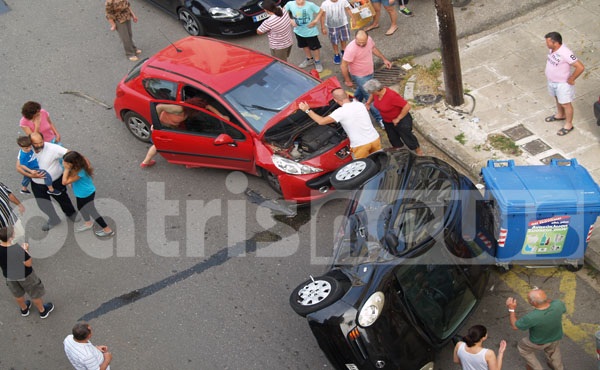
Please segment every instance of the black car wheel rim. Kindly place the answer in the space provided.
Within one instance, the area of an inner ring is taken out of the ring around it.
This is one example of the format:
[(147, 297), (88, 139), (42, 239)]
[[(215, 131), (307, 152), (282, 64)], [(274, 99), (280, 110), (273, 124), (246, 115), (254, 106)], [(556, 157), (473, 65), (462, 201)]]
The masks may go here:
[(189, 34), (194, 35), (198, 35), (199, 33), (199, 26), (196, 20), (193, 15), (188, 12), (187, 10), (181, 10), (179, 14), (179, 18), (182, 23), (184, 28)]
[(328, 297), (332, 290), (331, 284), (324, 280), (316, 280), (309, 283), (302, 288), (298, 293), (297, 301), (300, 305), (305, 306), (311, 306), (321, 302)]
[(128, 121), (128, 126), (131, 132), (137, 137), (141, 139), (146, 140), (150, 137), (150, 131), (144, 121), (137, 117), (131, 117)]
[(335, 176), (336, 180), (341, 181), (346, 181), (356, 177), (366, 170), (366, 162), (360, 161), (352, 162), (348, 164), (342, 168), (337, 172)]

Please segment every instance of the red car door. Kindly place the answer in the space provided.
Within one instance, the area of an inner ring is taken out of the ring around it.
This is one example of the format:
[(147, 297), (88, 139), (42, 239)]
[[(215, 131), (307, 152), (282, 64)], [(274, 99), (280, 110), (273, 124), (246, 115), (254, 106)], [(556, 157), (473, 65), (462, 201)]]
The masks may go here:
[[(251, 172), (254, 166), (254, 144), (251, 136), (239, 127), (202, 108), (186, 104), (174, 103), (165, 104), (153, 102), (151, 106), (153, 129), (152, 140), (158, 152), (169, 162), (191, 166), (225, 168)], [(170, 110), (178, 111), (171, 107), (180, 107), (181, 113), (176, 115), (181, 118), (171, 119), (168, 114), (158, 113), (164, 111), (164, 106), (170, 106)], [(183, 121), (178, 123), (173, 121)]]

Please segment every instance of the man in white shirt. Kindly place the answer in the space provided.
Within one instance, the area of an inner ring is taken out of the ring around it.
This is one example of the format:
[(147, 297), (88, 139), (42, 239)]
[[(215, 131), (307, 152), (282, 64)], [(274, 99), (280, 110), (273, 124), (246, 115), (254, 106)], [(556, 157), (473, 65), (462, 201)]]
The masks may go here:
[(345, 90), (338, 88), (332, 91), (333, 98), (340, 107), (333, 112), (327, 117), (323, 117), (311, 110), (309, 105), (305, 102), (299, 103), (299, 108), (304, 111), (319, 125), (323, 125), (337, 122), (341, 124), (349, 139), (352, 152), (355, 159), (364, 158), (373, 153), (382, 149), (379, 135), (373, 126), (368, 112), (364, 104), (356, 100), (351, 102)]
[(82, 322), (76, 324), (72, 330), (72, 334), (67, 336), (63, 341), (65, 354), (75, 369), (80, 370), (110, 370), (110, 363), (112, 359), (112, 354), (108, 351), (108, 347), (103, 345), (95, 346), (89, 341), (92, 336), (92, 330), (88, 323)]
[[(59, 204), (62, 210), (72, 221), (76, 221), (77, 215), (76, 211), (68, 195), (66, 186), (62, 184), (62, 178), (63, 168), (60, 161), (64, 155), (68, 150), (59, 145), (51, 143), (44, 142), (43, 136), (39, 133), (31, 133), (30, 137), (34, 151), (33, 158), (37, 159), (40, 168), (45, 169), (52, 179), (54, 189), (60, 191), (61, 195), (51, 195)], [(52, 204), (50, 196), (47, 192), (48, 188), (44, 182), (43, 175), (35, 170), (33, 174), (26, 173), (21, 168), (17, 159), (17, 171), (21, 174), (32, 178), (32, 191), (39, 207), (49, 218), (48, 222), (42, 226), (42, 231), (47, 231), (61, 222)]]

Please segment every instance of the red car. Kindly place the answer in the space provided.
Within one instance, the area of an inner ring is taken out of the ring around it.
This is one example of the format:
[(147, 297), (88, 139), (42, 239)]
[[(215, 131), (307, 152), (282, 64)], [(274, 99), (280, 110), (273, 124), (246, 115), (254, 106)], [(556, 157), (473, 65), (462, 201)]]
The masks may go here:
[[(298, 102), (307, 101), (318, 114), (326, 115), (337, 108), (330, 91), (341, 86), (335, 77), (323, 82), (297, 68), (268, 55), (234, 44), (204, 37), (187, 37), (161, 51), (152, 57), (137, 64), (117, 86), (114, 108), (117, 116), (138, 139), (148, 142), (151, 138), (158, 151), (167, 161), (192, 167), (212, 167), (239, 170), (266, 178), (271, 187), (282, 194), (285, 200), (307, 202), (323, 196), (331, 189), (329, 178), (332, 171), (351, 160), (349, 142), (340, 124), (319, 126), (298, 108)], [(176, 128), (162, 124), (156, 111), (156, 105), (166, 103), (187, 107), (185, 122)], [(184, 103), (188, 98), (201, 97), (208, 105), (204, 108)]]

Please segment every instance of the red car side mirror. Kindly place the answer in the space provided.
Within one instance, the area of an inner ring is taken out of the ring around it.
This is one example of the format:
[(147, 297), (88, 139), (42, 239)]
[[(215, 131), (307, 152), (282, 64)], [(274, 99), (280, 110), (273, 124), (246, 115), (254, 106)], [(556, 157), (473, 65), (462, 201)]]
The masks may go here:
[(311, 75), (316, 78), (320, 80), (320, 76), (317, 70), (316, 69), (312, 69), (310, 72)]
[(233, 146), (237, 146), (234, 140), (227, 134), (221, 134), (214, 140), (214, 144), (215, 146), (228, 145)]

